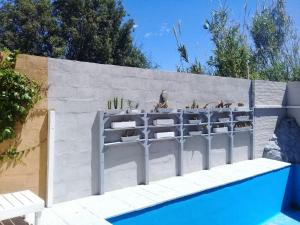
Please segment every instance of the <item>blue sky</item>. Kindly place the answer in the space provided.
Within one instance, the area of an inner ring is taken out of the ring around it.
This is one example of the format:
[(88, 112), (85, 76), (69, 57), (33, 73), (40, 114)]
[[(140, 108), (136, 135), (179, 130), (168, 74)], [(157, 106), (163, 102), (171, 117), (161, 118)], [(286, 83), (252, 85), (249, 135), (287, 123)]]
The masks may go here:
[[(206, 18), (210, 18), (211, 11), (218, 8), (220, 0), (131, 0), (122, 0), (123, 4), (130, 18), (134, 19), (136, 25), (134, 34), (135, 43), (142, 48), (142, 49), (151, 60), (159, 65), (160, 70), (175, 71), (179, 60), (178, 54), (176, 50), (176, 43), (172, 31), (172, 26), (181, 20), (182, 32), (182, 40), (186, 45), (188, 49), (190, 59), (199, 58), (202, 64), (207, 62), (213, 48), (208, 32), (203, 29), (203, 24)], [(244, 19), (244, 10), (245, 0), (227, 0), (227, 5), (230, 9), (232, 18), (242, 23)], [(299, 36), (300, 36), (300, 0), (286, 0), (287, 11), (293, 19)], [(257, 4), (262, 4), (263, 0), (248, 0), (247, 5), (250, 12), (249, 19), (254, 15)]]

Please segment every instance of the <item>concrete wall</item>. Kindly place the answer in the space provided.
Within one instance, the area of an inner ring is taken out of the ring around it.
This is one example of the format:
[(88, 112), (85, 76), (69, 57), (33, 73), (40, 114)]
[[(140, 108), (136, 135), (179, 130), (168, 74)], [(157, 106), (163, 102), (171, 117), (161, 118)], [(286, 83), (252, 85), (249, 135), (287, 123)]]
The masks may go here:
[[(287, 84), (283, 82), (278, 82), (255, 80), (257, 81), (253, 81), (254, 91), (255, 95), (254, 99), (256, 109), (255, 110), (255, 150), (256, 148), (255, 155), (256, 158), (262, 157), (263, 150), (265, 146), (274, 133), (276, 126), (282, 117), (286, 116), (286, 109), (275, 108), (287, 104)], [(264, 108), (266, 107), (272, 107), (270, 108)]]
[[(94, 166), (92, 142), (93, 136), (93, 130), (97, 121), (96, 114), (98, 110), (105, 110), (107, 106), (107, 100), (116, 97), (122, 97), (140, 102), (140, 107), (148, 111), (152, 109), (155, 102), (157, 102), (160, 94), (163, 89), (167, 90), (169, 95), (169, 107), (174, 108), (183, 108), (195, 99), (202, 105), (209, 102), (216, 103), (221, 100), (234, 103), (243, 102), (248, 106), (251, 93), (251, 84), (249, 80), (215, 77), (178, 73), (171, 73), (133, 68), (88, 63), (54, 59), (49, 59), (49, 109), (55, 109), (56, 113), (55, 159), (54, 184), (54, 198), (56, 202), (67, 200), (96, 193), (95, 184), (98, 174)], [(105, 190), (112, 190), (138, 184), (143, 180), (143, 149), (137, 145), (125, 147), (108, 147), (105, 156)], [(173, 141), (152, 144), (150, 151), (150, 180), (156, 180), (176, 175), (176, 160), (178, 156), (178, 143)], [(185, 173), (203, 169), (204, 163), (205, 140), (193, 139), (187, 141), (183, 157)], [(228, 148), (228, 136), (215, 137), (212, 146), (212, 167), (226, 163), (226, 152)], [(236, 143), (237, 147), (234, 159), (236, 161), (247, 159), (249, 145), (249, 137), (242, 135)]]
[[(16, 128), (16, 139), (6, 141), (0, 144), (0, 152), (9, 148), (10, 147), (17, 147), (18, 150), (33, 149), (29, 154), (25, 156), (19, 161), (12, 163), (11, 162), (7, 163), (0, 162), (0, 193), (4, 193), (24, 190), (29, 189), (44, 198), (46, 194), (46, 178), (47, 156), (47, 134), (48, 130), (47, 117), (47, 110), (48, 106), (47, 97), (47, 93), (43, 91), (42, 93), (42, 98), (29, 113), (25, 123), (23, 124), (18, 124)], [(24, 55), (19, 55), (16, 64), (16, 70), (23, 73), (40, 84), (44, 91), (48, 85), (48, 65), (47, 63), (48, 59), (44, 57), (40, 57)]]
[(289, 116), (296, 118), (298, 125), (300, 126), (300, 82), (289, 82), (287, 85), (287, 92), (288, 106), (298, 106), (299, 108), (289, 109), (287, 110)]

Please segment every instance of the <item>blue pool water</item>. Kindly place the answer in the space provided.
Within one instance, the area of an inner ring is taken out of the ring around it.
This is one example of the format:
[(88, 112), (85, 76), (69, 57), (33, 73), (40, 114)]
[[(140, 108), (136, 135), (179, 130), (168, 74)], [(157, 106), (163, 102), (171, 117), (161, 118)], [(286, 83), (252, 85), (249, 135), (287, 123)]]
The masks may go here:
[(228, 225), (249, 225), (268, 224), (289, 225), (300, 224), (300, 166), (292, 166), (261, 175), (228, 185), (202, 192), (138, 211), (111, 218), (108, 221), (115, 225)]

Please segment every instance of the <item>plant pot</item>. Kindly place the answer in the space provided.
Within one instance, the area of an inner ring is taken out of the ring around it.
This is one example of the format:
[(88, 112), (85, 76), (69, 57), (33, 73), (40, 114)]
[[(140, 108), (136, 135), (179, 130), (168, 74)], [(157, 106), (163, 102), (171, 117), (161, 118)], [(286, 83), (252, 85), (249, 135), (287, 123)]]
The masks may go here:
[(235, 119), (237, 121), (249, 121), (249, 116), (236, 116)]
[(242, 106), (244, 107), (235, 107), (235, 111), (242, 112), (249, 111), (249, 107), (246, 107)]
[(186, 109), (184, 110), (188, 113), (199, 113), (200, 110), (198, 109)]
[(228, 132), (228, 127), (215, 127), (214, 129), (213, 127), (213, 132), (216, 133), (224, 133)]
[(225, 117), (223, 118), (218, 118), (218, 121), (221, 122), (230, 122), (230, 118), (229, 117)]
[(189, 124), (198, 124), (202, 123), (202, 120), (200, 119), (196, 119), (198, 120), (188, 120)]
[(107, 114), (110, 115), (122, 115), (126, 114), (126, 111), (119, 109), (114, 109), (106, 111)]
[(124, 121), (122, 122), (113, 122), (111, 123), (111, 127), (112, 129), (127, 128), (131, 128), (136, 127), (136, 121)]
[(135, 135), (135, 136), (121, 137), (122, 142), (128, 142), (137, 141), (141, 138), (140, 137), (139, 135)]
[(200, 131), (190, 131), (189, 134), (191, 136), (195, 136), (200, 135), (204, 132)]
[(158, 126), (175, 125), (174, 124), (174, 120), (172, 119), (157, 119), (153, 121), (153, 125)]
[(160, 113), (170, 113), (177, 112), (176, 109), (164, 108), (157, 108), (157, 112)]
[(138, 109), (128, 109), (127, 112), (129, 114), (138, 114), (142, 112)]
[(175, 137), (175, 133), (173, 132), (157, 132), (159, 133), (155, 133), (154, 135), (156, 139), (168, 138)]
[(237, 127), (233, 129), (236, 131), (247, 131), (251, 129), (251, 127), (249, 126), (245, 126), (247, 127)]

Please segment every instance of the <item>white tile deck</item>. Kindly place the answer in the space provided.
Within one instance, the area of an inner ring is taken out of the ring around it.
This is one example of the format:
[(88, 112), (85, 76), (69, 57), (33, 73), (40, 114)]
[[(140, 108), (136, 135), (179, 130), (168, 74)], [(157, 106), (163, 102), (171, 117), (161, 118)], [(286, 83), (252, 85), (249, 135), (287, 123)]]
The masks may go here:
[(104, 195), (88, 197), (54, 205), (52, 208), (45, 209), (42, 216), (42, 225), (110, 225), (105, 219), (111, 217), (151, 206), (212, 188), (238, 181), (254, 176), (282, 168), (289, 166), (291, 164), (262, 158), (253, 160), (239, 162), (233, 164), (216, 167), (209, 170), (204, 170), (192, 173), (179, 177), (174, 177), (153, 182), (148, 185), (141, 185), (122, 189), (105, 193)]

